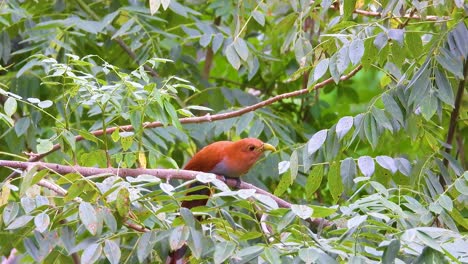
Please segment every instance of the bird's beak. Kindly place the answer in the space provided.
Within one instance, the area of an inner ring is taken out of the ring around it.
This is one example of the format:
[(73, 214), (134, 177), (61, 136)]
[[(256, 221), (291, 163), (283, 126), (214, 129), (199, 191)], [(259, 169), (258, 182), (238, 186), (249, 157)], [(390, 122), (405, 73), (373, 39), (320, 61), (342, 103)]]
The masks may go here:
[(269, 144), (265, 143), (263, 145), (263, 151), (267, 151), (268, 150), (274, 152), (276, 151), (276, 148), (273, 146)]

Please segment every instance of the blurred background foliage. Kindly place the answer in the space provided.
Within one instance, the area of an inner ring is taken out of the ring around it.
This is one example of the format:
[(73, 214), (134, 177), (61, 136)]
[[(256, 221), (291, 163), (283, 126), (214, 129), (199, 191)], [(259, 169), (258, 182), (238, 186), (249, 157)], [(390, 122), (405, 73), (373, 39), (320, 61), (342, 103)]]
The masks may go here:
[[(466, 155), (467, 116), (465, 90), (467, 46), (466, 5), (463, 1), (284, 1), (172, 1), (63, 1), (0, 1), (0, 159), (21, 161), (52, 150), (55, 143), (61, 148), (45, 156), (44, 161), (68, 165), (133, 168), (181, 168), (198, 149), (214, 141), (256, 137), (276, 146), (280, 151), (269, 154), (250, 171), (244, 180), (296, 204), (321, 205), (333, 209), (314, 207), (313, 217), (327, 216), (347, 222), (347, 226), (325, 232), (320, 243), (299, 224), (305, 224), (297, 210), (267, 208), (273, 223), (280, 221), (280, 228), (270, 235), (278, 240), (272, 243), (258, 226), (249, 230), (247, 223), (261, 221), (253, 218), (257, 211), (240, 198), (214, 198), (211, 203), (225, 209), (204, 223), (205, 227), (236, 220), (243, 233), (231, 236), (224, 230), (207, 242), (194, 242), (200, 229), (192, 229), (189, 243), (202, 243), (204, 250), (195, 254), (197, 246), (190, 246), (195, 261), (206, 255), (216, 263), (229, 257), (235, 263), (247, 260), (241, 250), (261, 245), (266, 253), (250, 248), (252, 255), (268, 262), (287, 261), (376, 261), (382, 258), (407, 262), (433, 257), (458, 262), (466, 261), (466, 237), (460, 236), (468, 230)], [(161, 242), (181, 226), (177, 203), (166, 196), (180, 198), (184, 188), (168, 193), (156, 184), (133, 186), (136, 193), (155, 191), (141, 208), (142, 196), (131, 200), (137, 222), (154, 229), (164, 229), (162, 233), (131, 234), (122, 226), (88, 234), (84, 228), (93, 210), (72, 198), (79, 197), (99, 208), (108, 208), (119, 222), (126, 218), (106, 203), (99, 203), (98, 199), (109, 196), (110, 187), (99, 187), (103, 179), (88, 181), (75, 175), (62, 177), (50, 172), (47, 177), (74, 194), (63, 201), (46, 190), (30, 190), (32, 184), (23, 180), (4, 181), (12, 169), (0, 166), (0, 177), (3, 181), (0, 205), (4, 210), (1, 236), (10, 236), (13, 229), (24, 228), (17, 243), (2, 248), (2, 254), (7, 256), (13, 246), (29, 254), (26, 260), (44, 261), (46, 257), (67, 259), (72, 252), (82, 252), (82, 260), (114, 261), (117, 256), (105, 252), (120, 244), (127, 261), (162, 261), (170, 246)], [(61, 229), (60, 236), (76, 236), (76, 245), (60, 245), (66, 249), (43, 255), (37, 234), (47, 222), (39, 206), (26, 210), (24, 199), (46, 196), (52, 201), (47, 203), (61, 209), (45, 211), (52, 219), (47, 232), (59, 232), (59, 222), (68, 217), (72, 223)], [(309, 91), (232, 118), (210, 122), (184, 123), (181, 118), (220, 114), (250, 106), (273, 97), (303, 89)], [(306, 233), (308, 246), (297, 245), (286, 248), (276, 245), (285, 229), (294, 242)], [(142, 245), (148, 239), (158, 245), (137, 254), (129, 248), (137, 240)], [(106, 182), (118, 190), (130, 188), (131, 180), (120, 180)], [(237, 248), (213, 255), (208, 243)], [(108, 136), (96, 136), (89, 132), (112, 127), (121, 127)], [(23, 222), (10, 226), (20, 216), (34, 216), (35, 223)], [(98, 243), (92, 237), (106, 237), (120, 232), (121, 241), (103, 239)], [(339, 81), (340, 76), (348, 74), (357, 67), (363, 68), (350, 79)], [(317, 90), (313, 86), (331, 77), (333, 82)], [(144, 128), (146, 122), (162, 122), (160, 127)], [(457, 107), (460, 114), (453, 120), (449, 117)], [(412, 231), (417, 233), (419, 241), (411, 242)], [(6, 209), (17, 212), (5, 217)], [(22, 172), (33, 178), (36, 172)], [(130, 131), (121, 128), (128, 125), (134, 128)], [(158, 213), (168, 213), (163, 220)], [(443, 230), (453, 232), (443, 237)], [(423, 231), (412, 228), (435, 228)], [(455, 121), (457, 129), (449, 131)]]

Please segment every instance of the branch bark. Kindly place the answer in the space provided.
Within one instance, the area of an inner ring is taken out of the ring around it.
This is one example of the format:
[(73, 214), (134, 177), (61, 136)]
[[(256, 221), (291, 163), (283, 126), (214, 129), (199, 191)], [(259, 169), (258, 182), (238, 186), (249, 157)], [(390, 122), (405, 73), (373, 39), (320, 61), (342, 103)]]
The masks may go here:
[[(187, 170), (171, 169), (146, 169), (140, 168), (136, 169), (122, 168), (102, 168), (73, 166), (67, 166), (54, 163), (36, 162), (24, 162), (18, 161), (0, 160), (0, 166), (18, 169), (26, 169), (35, 166), (40, 170), (46, 169), (62, 175), (70, 173), (79, 173), (85, 177), (100, 174), (105, 174), (116, 175), (120, 177), (124, 177), (128, 176), (135, 177), (139, 175), (146, 174), (154, 176), (158, 178), (167, 180), (171, 179), (192, 180), (201, 172)], [(256, 193), (265, 195), (275, 200), (279, 207), (290, 208), (292, 204), (270, 193), (251, 184), (241, 181), (240, 185), (235, 179), (226, 179), (225, 181), (228, 186), (240, 189), (254, 189)], [(318, 218), (316, 219), (311, 219), (309, 222), (317, 226), (333, 226), (332, 222), (325, 219)], [(65, 191), (58, 186), (53, 188), (53, 190), (63, 194)], [(49, 188), (48, 186), (41, 182), (41, 186)], [(218, 176), (219, 180), (224, 180), (224, 177)], [(141, 230), (145, 229), (141, 226)]]
[[(465, 82), (468, 77), (468, 59), (465, 60), (463, 72), (464, 74), (464, 79), (460, 80), (455, 100), (455, 105), (450, 117), (449, 129), (447, 135), (446, 145), (445, 152), (450, 154), (451, 150), (451, 146), (452, 144), (456, 129), (461, 104), (465, 88)], [(442, 186), (446, 185), (444, 178), (440, 176), (439, 180)], [(448, 166), (449, 161), (445, 157), (443, 162), (445, 166)]]
[[(320, 89), (329, 84), (334, 82), (332, 78), (329, 78), (316, 84), (312, 87), (299, 90), (293, 92), (285, 93), (272, 97), (256, 104), (226, 113), (213, 115), (207, 114), (203, 116), (183, 118), (179, 119), (181, 124), (200, 123), (216, 121), (236, 117), (248, 113), (267, 106), (281, 100), (309, 93), (311, 91)], [(96, 136), (99, 136), (112, 133), (117, 129), (124, 131), (133, 131), (134, 129), (132, 125), (126, 125), (124, 126), (112, 127), (105, 130), (97, 130), (90, 133)], [(38, 161), (46, 156), (60, 149), (60, 144), (55, 144), (49, 152), (34, 155), (27, 161), (32, 162)], [(340, 80), (343, 81), (349, 79), (362, 69), (361, 64), (347, 74), (341, 77)], [(144, 123), (142, 128), (154, 128), (163, 126), (162, 122), (156, 121), (157, 122)], [(83, 136), (79, 135), (74, 138), (76, 142), (83, 140)], [(9, 179), (18, 175), (14, 172), (6, 178)]]

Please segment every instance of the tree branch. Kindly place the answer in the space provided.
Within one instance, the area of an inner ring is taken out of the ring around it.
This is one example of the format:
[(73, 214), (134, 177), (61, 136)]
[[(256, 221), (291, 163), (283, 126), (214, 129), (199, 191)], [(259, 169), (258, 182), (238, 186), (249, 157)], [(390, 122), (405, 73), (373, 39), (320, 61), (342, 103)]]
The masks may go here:
[[(171, 179), (192, 180), (201, 172), (196, 171), (173, 169), (147, 169), (139, 168), (135, 169), (123, 168), (102, 168), (73, 166), (67, 166), (54, 163), (36, 162), (24, 162), (18, 161), (0, 160), (0, 167), (7, 167), (19, 169), (26, 169), (29, 167), (36, 166), (40, 170), (46, 169), (62, 175), (70, 173), (79, 173), (85, 177), (100, 174), (107, 174), (116, 175), (120, 177), (124, 177), (128, 176), (135, 177), (139, 175), (146, 174), (154, 176), (158, 178), (167, 180)], [(256, 193), (265, 195), (275, 200), (279, 207), (290, 208), (292, 204), (270, 193), (251, 184), (241, 181), (240, 185), (235, 179), (226, 179), (225, 181), (228, 186), (232, 187), (236, 187), (240, 189), (254, 189)], [(310, 222), (315, 225), (332, 226), (333, 223), (325, 219), (311, 219)], [(63, 194), (60, 185), (52, 189), (57, 190), (59, 194)], [(224, 180), (222, 176), (218, 176), (219, 180)], [(44, 187), (49, 188), (48, 185), (41, 185)], [(145, 229), (141, 226), (141, 230)]]
[[(209, 79), (209, 77), (213, 61), (213, 59), (214, 53), (212, 48), (212, 44), (210, 44), (207, 48), (205, 58), (205, 62), (203, 72), (203, 78), (207, 80)], [(220, 25), (221, 17), (220, 18), (219, 16), (215, 18), (214, 23), (215, 26), (219, 26)]]
[[(213, 115), (207, 114), (203, 116), (183, 118), (178, 120), (182, 124), (201, 123), (233, 118), (272, 104), (281, 100), (309, 93), (310, 91), (317, 90), (333, 82), (333, 78), (329, 78), (316, 84), (312, 87), (278, 95), (253, 105), (229, 112), (226, 113)], [(90, 132), (92, 134), (96, 136), (113, 133), (117, 129), (124, 131), (133, 131), (134, 129), (132, 125), (126, 125), (124, 126), (112, 127), (105, 130), (98, 130)], [(30, 162), (38, 161), (46, 156), (60, 149), (60, 144), (55, 144), (51, 150), (45, 153), (32, 155), (33, 156), (27, 160)], [(352, 77), (363, 68), (359, 65), (347, 74), (341, 77), (340, 80), (343, 81)], [(162, 122), (156, 121), (157, 122), (144, 123), (142, 128), (154, 128), (163, 126)], [(19, 174), (13, 172), (5, 179), (10, 179), (15, 177)], [(83, 136), (79, 135), (74, 137), (76, 142), (83, 140)]]
[[(468, 77), (468, 58), (464, 64), (463, 75), (464, 73), (464, 79), (460, 80), (455, 100), (455, 105), (450, 117), (449, 129), (447, 135), (446, 145), (445, 152), (450, 154), (451, 150), (451, 146), (453, 141), (454, 136), (459, 115), (460, 108), (465, 88), (465, 82)], [(443, 187), (446, 183), (442, 176), (438, 179)], [(444, 158), (443, 164), (448, 167), (448, 160)]]

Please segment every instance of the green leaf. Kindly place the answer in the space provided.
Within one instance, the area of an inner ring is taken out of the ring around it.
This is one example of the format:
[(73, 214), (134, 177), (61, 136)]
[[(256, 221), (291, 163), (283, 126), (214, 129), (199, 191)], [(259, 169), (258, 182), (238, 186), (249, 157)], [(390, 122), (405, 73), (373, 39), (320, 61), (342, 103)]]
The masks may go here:
[(420, 106), (421, 113), (425, 120), (430, 120), (437, 110), (438, 106), (438, 102), (434, 94), (430, 91), (424, 98), (421, 103)]
[(377, 163), (382, 167), (385, 169), (389, 170), (392, 174), (395, 174), (397, 172), (397, 168), (395, 162), (392, 157), (386, 156), (377, 156), (376, 159)]
[(101, 255), (102, 253), (102, 246), (99, 244), (93, 243), (86, 248), (81, 256), (81, 263), (93, 263), (97, 261)]
[(118, 214), (122, 217), (125, 218), (128, 214), (130, 210), (130, 197), (129, 199), (130, 194), (127, 188), (123, 187), (119, 190), (116, 201), (116, 206)]
[(449, 71), (456, 76), (460, 80), (464, 79), (463, 70), (463, 65), (460, 59), (457, 58), (457, 55), (453, 54), (448, 50), (442, 47), (440, 49), (440, 53), (436, 58), (436, 59), (443, 68)]
[(316, 250), (315, 250), (311, 248), (301, 248), (298, 253), (300, 259), (306, 263), (316, 263), (317, 258), (318, 260), (318, 255), (316, 254)]
[(327, 217), (335, 213), (338, 209), (338, 207), (331, 208), (315, 205), (310, 205), (310, 206), (313, 210), (313, 215), (311, 216), (318, 218), (322, 218)]
[(6, 229), (7, 230), (17, 229), (22, 227), (29, 223), (34, 217), (29, 215), (24, 215), (15, 219)]
[(404, 36), (405, 30), (403, 29), (389, 29), (387, 33), (389, 39), (397, 41), (400, 46), (403, 46), (404, 44)]
[(10, 97), (8, 97), (4, 103), (3, 107), (6, 115), (9, 117), (10, 117), (16, 112), (17, 108), (17, 102), (14, 98)]
[(275, 264), (279, 264), (283, 263), (281, 261), (280, 255), (277, 249), (273, 247), (268, 247), (264, 249), (263, 255), (267, 263)]
[(352, 15), (356, 5), (356, 0), (350, 0), (348, 1), (344, 1), (344, 6), (343, 10), (344, 12), (343, 16), (343, 20), (348, 20)]
[(19, 207), (18, 203), (14, 202), (9, 202), (7, 206), (3, 209), (2, 218), (5, 225), (7, 225), (13, 221), (16, 217), (17, 216), (19, 211)]
[(330, 58), (328, 68), (333, 80), (337, 84), (339, 83), (341, 75), (338, 69), (337, 63), (338, 57), (339, 56), (338, 53), (336, 53)]
[(389, 131), (393, 132), (393, 127), (386, 115), (384, 111), (378, 108), (374, 107), (372, 109), (372, 115), (375, 119), (376, 123), (380, 126), (381, 126), (389, 130)]
[(328, 68), (329, 64), (329, 59), (327, 58), (322, 60), (315, 66), (313, 73), (313, 81), (315, 82), (321, 78), (326, 72)]
[(363, 156), (358, 158), (358, 166), (364, 176), (369, 177), (373, 174), (375, 170), (375, 166), (374, 162), (372, 158), (368, 156)]
[(123, 134), (127, 132), (123, 132), (119, 133), (120, 137), (120, 141), (122, 146), (122, 150), (125, 151), (127, 151), (132, 145), (134, 140), (133, 133), (132, 134), (127, 136), (126, 134)]
[(455, 186), (456, 190), (465, 195), (468, 195), (468, 181), (465, 180), (461, 178), (460, 178), (455, 181)]
[(373, 149), (375, 148), (378, 142), (379, 137), (378, 136), (378, 131), (376, 123), (376, 121), (372, 115), (368, 114), (366, 114), (364, 118), (364, 129), (365, 135), (368, 141), (371, 145)]
[(335, 162), (331, 164), (328, 172), (328, 186), (332, 196), (334, 205), (337, 201), (338, 201), (342, 194), (344, 190), (344, 188), (342, 180), (340, 176), (339, 169), (339, 163)]
[(323, 175), (323, 165), (315, 165), (314, 167), (308, 176), (305, 188), (306, 194), (308, 199), (311, 199), (313, 195), (318, 189), (319, 188), (322, 181)]
[(296, 178), (297, 177), (299, 164), (298, 163), (298, 157), (297, 150), (294, 150), (290, 158), (290, 164), (289, 168), (291, 173), (290, 176), (290, 184), (293, 184)]
[(38, 139), (39, 144), (36, 146), (38, 155), (39, 154), (43, 154), (48, 152), (52, 150), (53, 148), (53, 143), (48, 139)]
[(302, 219), (307, 219), (311, 217), (313, 213), (313, 209), (309, 207), (306, 205), (302, 205), (292, 204), (291, 207), (292, 212), (296, 215)]
[(241, 38), (238, 38), (234, 40), (233, 44), (236, 51), (240, 58), (245, 61), (248, 59), (249, 53), (247, 45), (245, 41)]
[(352, 192), (352, 188), (354, 184), (354, 183), (353, 179), (356, 177), (357, 173), (356, 163), (355, 163), (354, 159), (353, 159), (349, 157), (342, 161), (340, 169), (340, 176), (341, 176), (344, 187), (345, 192), (348, 193)]
[(352, 64), (355, 65), (359, 63), (364, 54), (365, 49), (364, 45), (364, 41), (362, 39), (356, 38), (351, 43), (349, 47), (349, 57)]
[(436, 263), (439, 264), (447, 264), (449, 263), (442, 252), (437, 251), (430, 247), (425, 247), (422, 251), (422, 253), (411, 263), (416, 264)]
[(388, 41), (388, 37), (386, 33), (384, 32), (380, 32), (376, 37), (374, 40), (373, 44), (377, 47), (380, 52), (385, 46), (386, 46)]
[(172, 251), (174, 251), (182, 247), (186, 242), (190, 233), (189, 232), (189, 227), (185, 226), (176, 226), (178, 227), (174, 228), (170, 234), (169, 239), (169, 244)]
[(426, 233), (420, 230), (416, 230), (416, 236), (426, 245), (440, 252), (442, 252), (442, 249), (439, 243), (433, 238)]
[(104, 254), (108, 260), (111, 264), (118, 264), (120, 260), (121, 256), (121, 251), (119, 246), (116, 242), (112, 240), (107, 239), (105, 240), (104, 249)]
[(48, 227), (50, 223), (50, 219), (48, 215), (46, 213), (42, 212), (34, 217), (34, 221), (36, 228), (37, 231), (41, 233), (43, 233)]
[(140, 238), (137, 243), (138, 243), (137, 252), (137, 256), (140, 263), (143, 263), (147, 257), (151, 252), (156, 242), (156, 232), (154, 231), (148, 231), (150, 232), (145, 232)]
[(252, 13), (253, 18), (262, 26), (266, 25), (265, 24), (265, 18), (263, 14), (263, 13), (260, 12), (256, 10), (255, 9)]
[(419, 74), (417, 73), (413, 78), (410, 83), (407, 87), (407, 90), (411, 88), (410, 93), (410, 95), (408, 100), (408, 104), (410, 104), (414, 103), (415, 106), (418, 105), (429, 92), (429, 90), (431, 83), (430, 75), (430, 71), (428, 67), (425, 67), (423, 71)]
[(80, 164), (84, 166), (92, 167), (97, 165), (98, 166), (102, 168), (107, 166), (106, 152), (103, 150), (98, 150), (100, 149), (97, 150), (83, 153), (80, 158)]
[(383, 195), (384, 197), (388, 197), (389, 196), (389, 192), (388, 191), (381, 183), (373, 181), (370, 181), (370, 185), (379, 193)]
[(453, 202), (451, 198), (444, 194), (441, 194), (439, 198), (438, 199), (439, 204), (445, 209), (450, 212), (453, 210)]
[(454, 107), (454, 94), (450, 83), (445, 75), (439, 69), (435, 69), (435, 76), (437, 91), (436, 95), (437, 95), (439, 99), (448, 104)]
[(53, 105), (53, 102), (49, 100), (44, 100), (46, 101), (41, 101), (37, 104), (38, 106), (39, 107), (43, 109), (48, 108)]
[(93, 235), (97, 234), (98, 221), (97, 214), (94, 208), (90, 203), (84, 201), (80, 203), (79, 208), (79, 216), (86, 229)]
[(421, 50), (423, 50), (423, 46), (421, 38), (419, 34), (421, 34), (418, 32), (405, 32), (405, 38), (406, 46), (414, 58), (416, 58), (420, 56)]
[(313, 154), (322, 146), (326, 139), (328, 130), (327, 129), (323, 129), (314, 134), (308, 142), (307, 147), (309, 155), (311, 155)]
[(19, 137), (26, 133), (28, 128), (29, 128), (30, 124), (30, 118), (28, 117), (22, 117), (16, 121), (14, 126), (16, 134)]
[(383, 254), (382, 259), (382, 264), (391, 264), (395, 263), (395, 260), (398, 255), (400, 248), (400, 241), (397, 239), (393, 239), (395, 240), (390, 241)]
[(222, 263), (230, 257), (232, 256), (236, 247), (236, 244), (230, 241), (224, 241), (215, 245), (215, 250), (213, 258), (214, 259), (214, 263)]
[(352, 128), (353, 124), (353, 117), (349, 116), (344, 116), (346, 117), (342, 117), (338, 122), (336, 126), (336, 132), (338, 139), (340, 139), (341, 140), (349, 131)]
[(386, 93), (382, 96), (382, 100), (385, 106), (385, 108), (392, 116), (394, 118), (402, 124), (403, 124), (404, 119), (403, 114), (399, 106), (392, 96)]
[(192, 227), (190, 227), (190, 238), (187, 244), (188, 244), (189, 248), (190, 248), (191, 252), (196, 259), (200, 259), (202, 255), (203, 251), (203, 250), (209, 246), (206, 239), (204, 239), (203, 233), (199, 231)]
[(292, 181), (291, 179), (291, 175), (289, 173), (285, 173), (281, 178), (280, 183), (279, 181), (278, 185), (275, 190), (274, 193), (275, 196), (281, 196), (289, 187)]
[(236, 70), (240, 68), (241, 64), (240, 58), (239, 57), (235, 49), (233, 44), (231, 44), (226, 47), (225, 52), (227, 58), (229, 62)]

